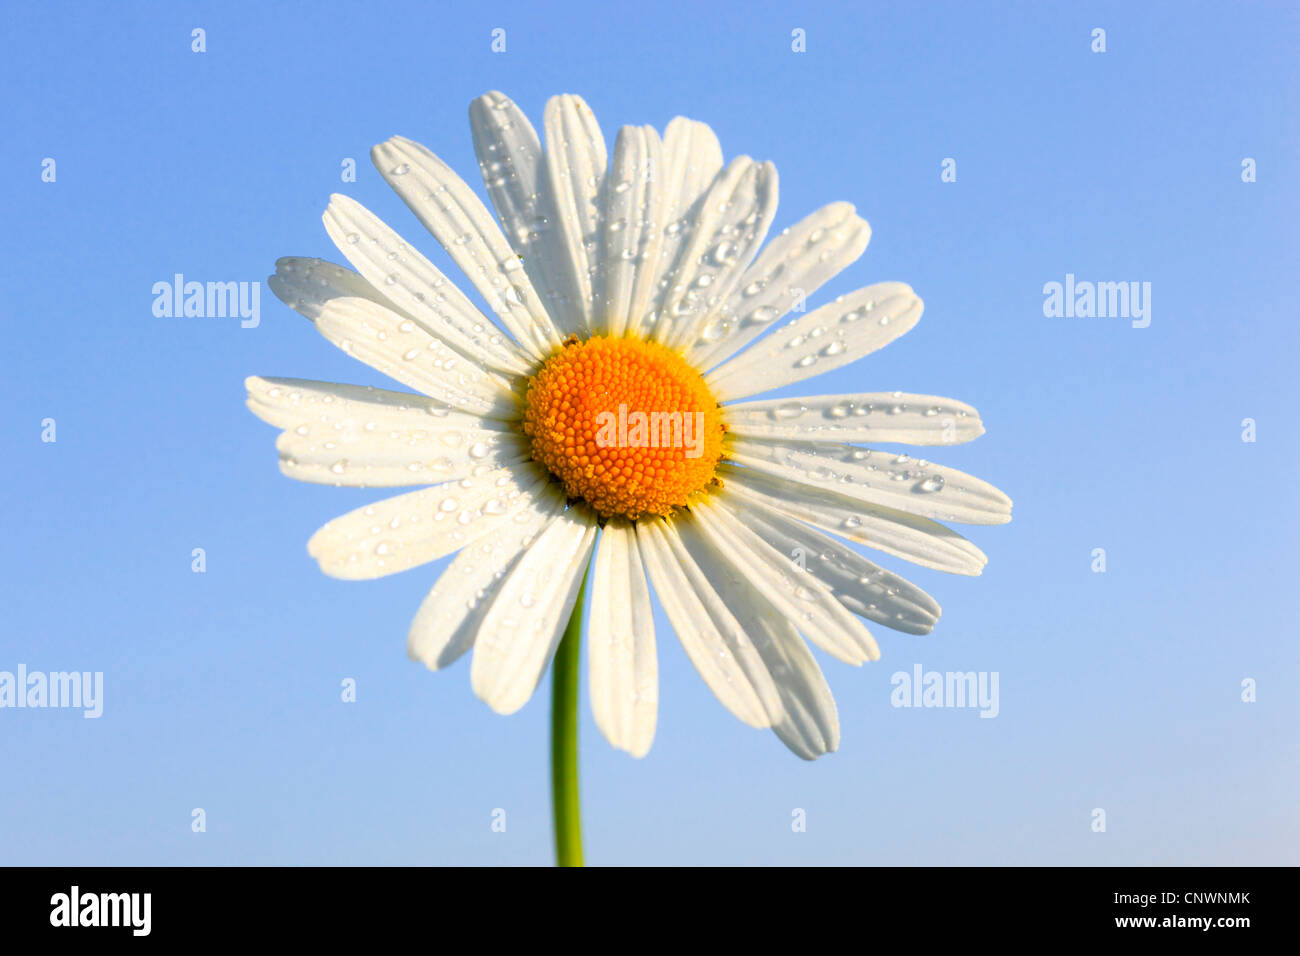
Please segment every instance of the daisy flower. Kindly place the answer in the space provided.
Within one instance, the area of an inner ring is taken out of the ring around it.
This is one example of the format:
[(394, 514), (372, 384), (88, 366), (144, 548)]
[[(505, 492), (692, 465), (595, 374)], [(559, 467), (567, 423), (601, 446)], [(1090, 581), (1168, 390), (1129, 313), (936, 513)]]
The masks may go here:
[(351, 268), (312, 258), (282, 258), (269, 286), (332, 343), (413, 392), (281, 378), (249, 378), (248, 405), (277, 428), (281, 471), (298, 480), (359, 487), (421, 486), (332, 519), (310, 539), (307, 549), (329, 576), (367, 580), (455, 555), (415, 615), (408, 639), (409, 656), (439, 670), (472, 650), (472, 689), (497, 712), (509, 715), (527, 703), (567, 631), (575, 636), (589, 577), (589, 692), (596, 723), (611, 744), (640, 757), (652, 746), (659, 697), (652, 589), (691, 662), (722, 704), (747, 725), (772, 729), (794, 753), (809, 760), (837, 748), (840, 732), (834, 700), (808, 642), (849, 665), (879, 658), (869, 623), (920, 635), (934, 628), (941, 608), (925, 591), (862, 557), (851, 541), (932, 569), (975, 576), (987, 560), (978, 548), (940, 521), (995, 525), (1010, 520), (1011, 500), (978, 478), (873, 443), (953, 444), (984, 433), (977, 411), (953, 399), (897, 392), (754, 398), (859, 360), (910, 330), (922, 314), (922, 300), (903, 282), (874, 283), (805, 312), (802, 300), (862, 255), (871, 230), (847, 202), (827, 204), (763, 245), (777, 205), (777, 170), (743, 155), (727, 162), (710, 127), (679, 116), (661, 134), (649, 126), (622, 127), (610, 152), (588, 105), (575, 95), (554, 96), (545, 107), (545, 147), (522, 111), (502, 93), (490, 92), (469, 107), (475, 150), (501, 229), (473, 189), (423, 145), (397, 136), (371, 150), (375, 166), (490, 307), (490, 318), (410, 242), (353, 199), (335, 194), (323, 216), (326, 230)]

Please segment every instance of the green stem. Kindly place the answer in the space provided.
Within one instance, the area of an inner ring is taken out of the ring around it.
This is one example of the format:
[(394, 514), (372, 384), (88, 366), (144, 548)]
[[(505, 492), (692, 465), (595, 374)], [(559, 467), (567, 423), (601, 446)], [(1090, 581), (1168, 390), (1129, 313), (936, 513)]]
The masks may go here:
[(563, 637), (554, 657), (551, 738), (552, 786), (556, 856), (557, 866), (583, 866), (578, 775), (577, 737), (581, 627), (585, 600), (585, 579)]

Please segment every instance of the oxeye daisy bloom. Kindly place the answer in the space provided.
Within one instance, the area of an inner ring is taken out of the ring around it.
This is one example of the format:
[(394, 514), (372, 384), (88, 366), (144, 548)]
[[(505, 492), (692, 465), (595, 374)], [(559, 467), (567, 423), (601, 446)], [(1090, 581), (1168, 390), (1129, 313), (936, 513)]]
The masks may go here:
[(597, 725), (613, 746), (644, 756), (654, 737), (658, 694), (652, 589), (692, 663), (726, 709), (751, 726), (772, 729), (794, 753), (809, 760), (837, 748), (840, 732), (834, 700), (807, 642), (854, 666), (880, 656), (867, 622), (919, 635), (934, 628), (941, 608), (926, 592), (861, 556), (851, 541), (932, 569), (975, 576), (987, 561), (979, 549), (940, 521), (995, 525), (1010, 520), (1011, 500), (981, 479), (909, 455), (867, 447), (875, 443), (953, 444), (984, 433), (977, 411), (953, 399), (895, 392), (770, 399), (755, 396), (853, 363), (909, 331), (922, 314), (922, 300), (899, 281), (868, 285), (779, 324), (779, 319), (864, 252), (871, 230), (848, 203), (832, 202), (763, 245), (777, 205), (777, 170), (743, 155), (725, 164), (718, 140), (705, 124), (678, 117), (660, 134), (650, 126), (624, 126), (610, 153), (590, 109), (575, 95), (556, 96), (545, 107), (545, 147), (519, 107), (494, 91), (469, 107), (476, 155), (504, 233), (472, 188), (424, 146), (396, 136), (371, 151), (378, 170), (443, 248), (495, 315), (488, 317), (409, 242), (351, 197), (333, 196), (323, 222), (350, 268), (313, 258), (280, 259), (270, 288), (331, 342), (414, 392), (280, 378), (249, 378), (249, 408), (283, 432), (277, 442), (282, 472), (300, 480), (361, 487), (422, 486), (331, 520), (307, 544), (327, 575), (361, 580), (400, 572), (457, 553), (416, 613), (408, 638), (409, 656), (439, 670), (472, 650), (472, 689), (496, 711), (509, 714), (526, 704), (582, 607), (578, 599), (590, 571), (589, 692)]

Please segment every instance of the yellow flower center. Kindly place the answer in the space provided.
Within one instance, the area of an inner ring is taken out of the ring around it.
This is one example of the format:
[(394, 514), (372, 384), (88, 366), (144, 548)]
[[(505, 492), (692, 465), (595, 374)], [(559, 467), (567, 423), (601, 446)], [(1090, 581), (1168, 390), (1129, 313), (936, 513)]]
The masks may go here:
[(530, 439), (533, 459), (545, 465), (563, 485), (569, 497), (582, 499), (604, 517), (621, 515), (634, 520), (644, 514), (667, 515), (685, 505), (715, 479), (725, 429), (719, 407), (700, 374), (677, 353), (659, 344), (636, 339), (596, 336), (581, 342), (572, 337), (527, 383), (523, 428)]

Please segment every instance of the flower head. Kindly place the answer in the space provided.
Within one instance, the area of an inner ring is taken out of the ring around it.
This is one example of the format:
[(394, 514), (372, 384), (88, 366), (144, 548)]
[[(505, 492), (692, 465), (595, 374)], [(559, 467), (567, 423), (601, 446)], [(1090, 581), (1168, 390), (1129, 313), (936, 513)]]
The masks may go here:
[(659, 135), (652, 127), (623, 127), (610, 156), (592, 113), (577, 96), (556, 96), (546, 106), (546, 150), (519, 107), (495, 91), (470, 105), (475, 150), (504, 234), (472, 189), (425, 147), (397, 136), (373, 149), (374, 164), (491, 307), (494, 323), (408, 242), (353, 199), (335, 195), (324, 216), (325, 227), (352, 269), (311, 258), (281, 259), (270, 287), (337, 346), (413, 391), (394, 391), (291, 379), (249, 378), (249, 406), (283, 432), (277, 444), (283, 472), (300, 480), (365, 487), (421, 486), (329, 521), (307, 545), (328, 575), (372, 579), (456, 554), (417, 612), (407, 640), (410, 655), (437, 670), (473, 648), (473, 690), (500, 713), (526, 704), (555, 651), (584, 580), (590, 572), (590, 693), (597, 723), (612, 744), (640, 756), (649, 749), (656, 721), (658, 688), (651, 587), (694, 665), (726, 708), (748, 724), (772, 728), (796, 754), (811, 759), (839, 745), (834, 699), (805, 640), (853, 665), (880, 656), (866, 621), (915, 634), (932, 630), (940, 608), (927, 593), (864, 558), (844, 538), (933, 569), (978, 575), (984, 554), (940, 520), (990, 525), (1010, 520), (1011, 502), (999, 490), (964, 473), (869, 444), (952, 444), (983, 434), (976, 410), (950, 399), (890, 392), (777, 399), (750, 398), (856, 361), (908, 331), (921, 315), (922, 302), (904, 283), (882, 282), (839, 297), (779, 328), (777, 320), (864, 252), (871, 230), (848, 203), (826, 205), (763, 246), (777, 203), (777, 171), (742, 155), (724, 166), (719, 143), (706, 125), (678, 117)]

